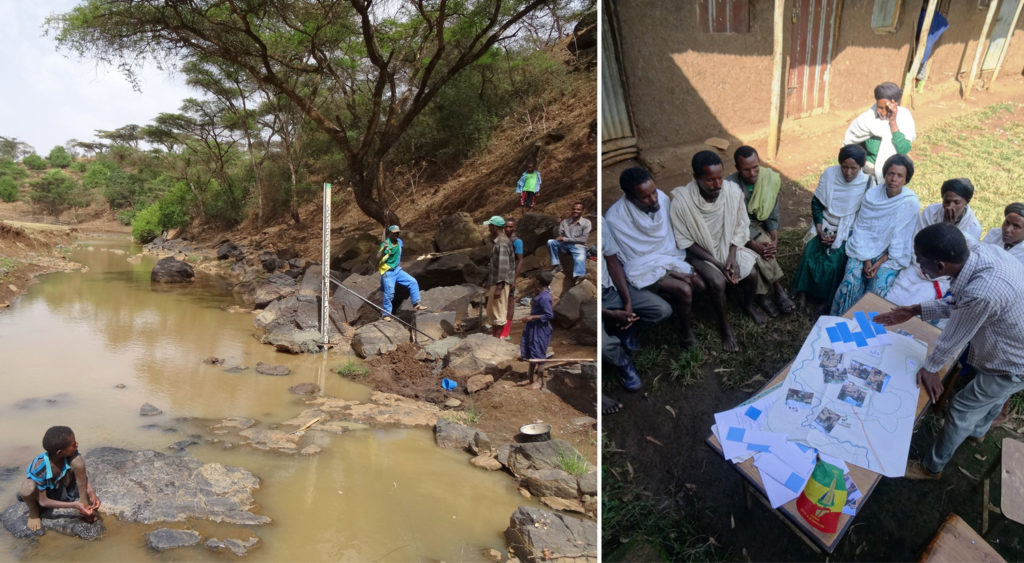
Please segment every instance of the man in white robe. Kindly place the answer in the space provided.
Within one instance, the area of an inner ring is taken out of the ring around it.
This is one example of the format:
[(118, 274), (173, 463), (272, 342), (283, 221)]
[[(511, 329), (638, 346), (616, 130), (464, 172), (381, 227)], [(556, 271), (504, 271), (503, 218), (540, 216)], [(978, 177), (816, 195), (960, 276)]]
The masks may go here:
[(743, 309), (759, 324), (765, 324), (766, 316), (755, 306), (754, 299), (758, 276), (754, 268), (757, 254), (745, 246), (749, 240), (749, 220), (743, 194), (738, 184), (723, 179), (723, 165), (719, 155), (710, 151), (700, 151), (692, 158), (694, 178), (688, 185), (673, 189), (670, 215), (676, 246), (688, 253), (690, 262), (707, 287), (718, 319), (724, 350), (737, 352), (739, 348), (731, 331), (726, 312), (726, 287), (739, 284), (743, 292)]
[(687, 348), (697, 343), (690, 322), (693, 292), (704, 289), (700, 278), (692, 274), (692, 267), (686, 260), (686, 252), (676, 248), (673, 240), (668, 211), (669, 199), (664, 193), (658, 190), (650, 173), (642, 167), (626, 169), (620, 176), (620, 186), (625, 194), (606, 211), (602, 227), (605, 233), (613, 236), (618, 248), (617, 256), (630, 286), (640, 292), (653, 292), (667, 296), (673, 302), (681, 333), (681, 345)]

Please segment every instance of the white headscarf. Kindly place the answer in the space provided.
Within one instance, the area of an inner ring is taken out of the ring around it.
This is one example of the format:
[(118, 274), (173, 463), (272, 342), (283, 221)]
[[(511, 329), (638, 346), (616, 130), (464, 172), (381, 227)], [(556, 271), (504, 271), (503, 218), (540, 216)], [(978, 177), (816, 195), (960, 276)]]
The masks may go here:
[(847, 255), (858, 260), (873, 260), (884, 252), (888, 252), (888, 257), (895, 269), (901, 269), (910, 265), (912, 250), (912, 241), (917, 216), (920, 210), (919, 198), (909, 186), (904, 186), (899, 194), (894, 197), (888, 197), (885, 185), (876, 185), (866, 191), (846, 247)]
[[(1002, 231), (1000, 227), (996, 227), (989, 230), (989, 231), (981, 242), (985, 244), (989, 244), (997, 246), (1002, 249), (1005, 246), (1002, 239)], [(1024, 265), (1024, 242), (1023, 240), (1006, 251), (1016, 258)]]
[[(839, 249), (848, 237), (871, 178), (859, 170), (853, 181), (847, 182), (842, 174), (841, 166), (835, 165), (826, 169), (822, 174), (815, 190), (814, 195), (824, 206), (823, 222), (836, 233), (836, 237), (830, 248)], [(816, 234), (815, 226), (811, 225), (808, 240)]]

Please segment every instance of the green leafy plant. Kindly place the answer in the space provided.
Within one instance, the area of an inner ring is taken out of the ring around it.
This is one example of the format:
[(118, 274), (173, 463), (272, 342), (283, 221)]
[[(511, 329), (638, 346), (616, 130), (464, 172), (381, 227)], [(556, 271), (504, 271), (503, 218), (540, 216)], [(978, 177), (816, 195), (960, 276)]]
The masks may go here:
[(137, 242), (145, 244), (151, 242), (161, 234), (163, 230), (160, 226), (159, 221), (159, 207), (156, 205), (151, 205), (136, 214), (132, 222), (132, 236)]
[(51, 170), (42, 177), (29, 183), (28, 199), (35, 205), (40, 206), (46, 214), (51, 215), (57, 219), (67, 210), (77, 207), (86, 207), (89, 203), (88, 194), (83, 191), (79, 183), (72, 177), (59, 170)]
[(12, 202), (17, 201), (19, 196), (17, 184), (13, 178), (9, 176), (0, 176), (0, 199), (6, 202)]
[(48, 168), (48, 164), (45, 159), (34, 153), (23, 158), (22, 163), (28, 168), (34, 170), (44, 170)]
[(362, 378), (366, 376), (370, 373), (370, 369), (357, 360), (351, 359), (346, 359), (343, 363), (334, 369), (334, 372), (344, 377), (355, 378)]
[(73, 158), (63, 146), (57, 145), (49, 152), (48, 159), (51, 167), (56, 168), (67, 168), (73, 163)]

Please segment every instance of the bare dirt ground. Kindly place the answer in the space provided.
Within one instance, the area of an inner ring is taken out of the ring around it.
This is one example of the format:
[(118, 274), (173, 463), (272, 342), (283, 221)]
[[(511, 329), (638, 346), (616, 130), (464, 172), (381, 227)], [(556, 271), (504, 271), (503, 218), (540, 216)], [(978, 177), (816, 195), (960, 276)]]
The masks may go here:
[[(626, 404), (620, 413), (602, 418), (603, 514), (603, 558), (610, 561), (691, 560), (805, 561), (883, 561), (916, 560), (948, 514), (954, 511), (980, 532), (982, 497), (979, 477), (996, 459), (1003, 436), (1020, 438), (1024, 420), (1018, 419), (991, 431), (984, 445), (963, 444), (939, 482), (913, 482), (902, 479), (883, 479), (833, 554), (827, 555), (809, 547), (774, 513), (756, 501), (747, 509), (740, 476), (705, 444), (715, 412), (734, 407), (745, 400), (786, 363), (775, 350), (766, 350), (761, 364), (742, 368), (747, 373), (737, 376), (725, 355), (710, 354), (695, 382), (680, 382), (667, 373), (646, 374), (645, 384), (659, 377), (661, 383), (632, 396), (622, 392), (607, 369), (603, 370), (604, 388)], [(770, 165), (782, 173), (786, 181), (782, 195), (782, 229), (806, 230), (813, 183), (801, 185), (795, 182), (833, 162), (843, 134), (854, 113), (821, 116), (788, 123), (784, 130), (779, 158)], [(1008, 75), (992, 92), (976, 91), (968, 103), (930, 91), (909, 99), (919, 131), (964, 111), (976, 110), (1005, 101), (1024, 101), (1024, 79)], [(1024, 532), (1019, 525), (1003, 520), (986, 538), (1008, 560), (1024, 560)], [(931, 445), (942, 418), (927, 414), (914, 434), (909, 457), (916, 460)], [(690, 180), (688, 157), (654, 174), (660, 188), (667, 191)], [(602, 169), (602, 192), (604, 209), (621, 196), (617, 181), (620, 171), (636, 162), (626, 162)], [(757, 346), (761, 341), (777, 347), (777, 337), (745, 324), (740, 329), (741, 346)], [(715, 331), (707, 308), (697, 306), (698, 331)], [(672, 340), (663, 324), (645, 335), (647, 339)], [(763, 148), (763, 137), (744, 139), (744, 143)], [(608, 524), (611, 512), (619, 520), (614, 530)], [(751, 382), (747, 386), (726, 381), (731, 378)], [(1024, 115), (1013, 115), (1013, 120), (1024, 121)], [(695, 145), (691, 153), (709, 147)], [(813, 317), (799, 321), (808, 325)], [(739, 144), (734, 141), (727, 155)]]

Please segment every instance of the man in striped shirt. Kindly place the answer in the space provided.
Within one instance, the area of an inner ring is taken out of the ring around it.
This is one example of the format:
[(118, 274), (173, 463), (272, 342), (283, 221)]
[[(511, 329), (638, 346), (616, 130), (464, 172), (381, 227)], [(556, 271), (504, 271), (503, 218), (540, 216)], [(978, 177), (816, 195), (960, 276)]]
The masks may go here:
[(908, 463), (906, 477), (912, 479), (937, 479), (961, 443), (968, 438), (981, 443), (1002, 406), (1013, 394), (1024, 388), (1024, 266), (1005, 251), (990, 245), (975, 245), (969, 248), (963, 234), (952, 224), (940, 223), (923, 228), (914, 238), (915, 254), (923, 272), (931, 279), (947, 275), (953, 279), (948, 298), (898, 308), (876, 317), (876, 322), (887, 325), (899, 324), (918, 314), (924, 321), (948, 317), (949, 321), (917, 375), (918, 384), (923, 385), (932, 401), (936, 402), (944, 389), (938, 370), (957, 355), (970, 342), (970, 362), (977, 370), (977, 376), (953, 397), (944, 425), (933, 446), (921, 460)]

